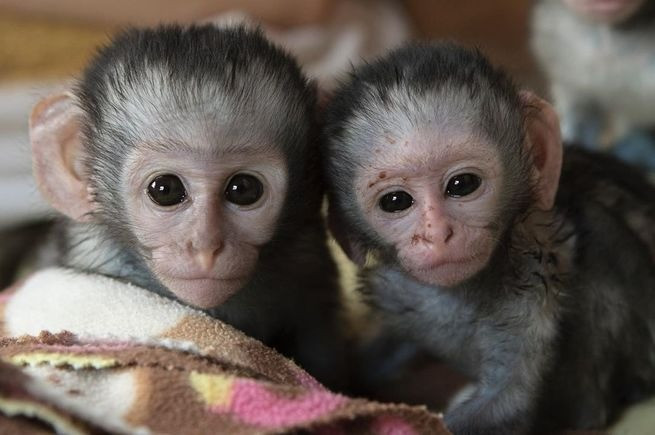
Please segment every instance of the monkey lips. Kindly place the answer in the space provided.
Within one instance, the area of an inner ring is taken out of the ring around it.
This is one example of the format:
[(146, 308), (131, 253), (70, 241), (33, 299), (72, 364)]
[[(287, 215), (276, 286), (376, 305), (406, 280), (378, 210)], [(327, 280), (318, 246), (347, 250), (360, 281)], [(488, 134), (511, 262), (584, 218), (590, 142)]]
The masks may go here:
[(248, 276), (219, 278), (198, 276), (199, 277), (177, 277), (158, 275), (160, 281), (180, 300), (185, 303), (203, 309), (207, 309), (219, 306), (246, 285), (248, 280)]
[(488, 261), (490, 256), (490, 252), (478, 252), (467, 256), (455, 257), (445, 257), (432, 254), (427, 254), (427, 258), (423, 261), (417, 264), (411, 261), (411, 258), (400, 258), (400, 262), (407, 272), (416, 279), (427, 284), (445, 287), (452, 287), (470, 278), (482, 269)]
[(206, 252), (196, 252), (192, 250), (179, 250), (177, 245), (164, 245), (152, 251), (150, 266), (156, 277), (176, 298), (185, 303), (201, 309), (208, 309), (218, 307), (240, 290), (247, 285), (255, 269), (258, 258), (258, 251), (253, 246), (228, 243), (223, 245), (219, 252), (210, 255)]

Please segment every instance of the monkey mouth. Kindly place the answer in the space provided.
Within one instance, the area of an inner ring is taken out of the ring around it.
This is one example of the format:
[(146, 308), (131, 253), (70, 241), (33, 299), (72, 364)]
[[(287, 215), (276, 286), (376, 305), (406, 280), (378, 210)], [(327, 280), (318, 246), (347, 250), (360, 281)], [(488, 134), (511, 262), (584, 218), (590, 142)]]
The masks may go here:
[(182, 277), (178, 276), (160, 276), (161, 282), (180, 300), (185, 303), (201, 309), (205, 309), (214, 308), (222, 304), (246, 285), (247, 281), (247, 277), (225, 277), (194, 275), (183, 275)]

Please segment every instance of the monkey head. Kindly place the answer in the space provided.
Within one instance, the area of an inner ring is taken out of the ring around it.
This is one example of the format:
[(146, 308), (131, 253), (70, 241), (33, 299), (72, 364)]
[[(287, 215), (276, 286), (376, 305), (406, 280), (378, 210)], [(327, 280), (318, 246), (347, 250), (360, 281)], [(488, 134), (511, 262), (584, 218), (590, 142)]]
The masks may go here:
[(630, 18), (641, 8), (643, 4), (650, 0), (555, 0), (558, 1), (563, 1), (565, 5), (578, 14), (589, 19), (599, 22), (609, 24), (618, 24)]
[(377, 61), (357, 69), (335, 95), (327, 109), (325, 135), (327, 146), (325, 163), (330, 201), (330, 219), (333, 232), (351, 258), (362, 265), (370, 254), (398, 266), (419, 281), (445, 287), (455, 286), (474, 276), (486, 266), (507, 230), (518, 214), (533, 206), (545, 209), (552, 209), (559, 179), (562, 152), (557, 118), (551, 106), (531, 93), (518, 91), (502, 72), (494, 69), (480, 54), (450, 46), (423, 45), (402, 48)]
[(306, 175), (315, 131), (313, 110), (316, 97), (294, 60), (256, 32), (238, 28), (220, 29), (210, 26), (184, 28), (170, 26), (144, 30), (128, 30), (97, 54), (74, 89), (44, 99), (32, 111), (30, 126), (35, 176), (43, 194), (55, 208), (74, 220), (99, 225), (145, 262), (152, 278), (185, 303), (202, 308), (215, 308), (252, 280), (262, 249), (281, 235), (279, 228), (292, 226), (298, 210), (320, 206), (320, 189), (314, 178)]

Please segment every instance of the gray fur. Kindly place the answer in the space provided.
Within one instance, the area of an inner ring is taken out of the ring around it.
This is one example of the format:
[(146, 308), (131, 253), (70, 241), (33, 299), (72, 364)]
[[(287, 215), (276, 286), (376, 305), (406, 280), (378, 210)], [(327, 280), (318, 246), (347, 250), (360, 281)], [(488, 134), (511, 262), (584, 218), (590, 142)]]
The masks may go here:
[[(344, 182), (345, 168), (365, 164), (372, 142), (356, 135), (366, 131), (361, 119), (373, 119), (386, 126), (398, 125), (390, 105), (371, 103), (373, 96), (386, 95), (386, 79), (379, 78), (400, 66), (409, 78), (423, 64), (433, 65), (432, 76), (403, 81), (398, 88), (405, 91), (405, 99), (417, 100), (400, 119), (418, 117), (430, 106), (449, 113), (453, 123), (460, 115), (462, 125), (475, 124), (468, 116), (485, 113), (477, 107), (484, 100), (508, 102), (504, 113), (492, 120), (478, 120), (479, 129), (494, 131), (515, 127), (513, 142), (497, 143), (506, 173), (518, 173), (523, 190), (511, 180), (505, 180), (510, 189), (499, 213), (499, 236), (494, 255), (482, 272), (453, 288), (441, 288), (420, 283), (401, 269), (392, 255), (382, 257), (380, 264), (362, 270), (362, 290), (396, 336), (405, 337), (469, 375), (476, 381), (476, 388), (470, 396), (446, 412), (445, 421), (454, 434), (520, 434), (569, 428), (584, 429), (605, 427), (630, 400), (655, 392), (655, 233), (655, 190), (638, 171), (609, 157), (571, 148), (567, 149), (555, 208), (551, 211), (537, 211), (523, 198), (531, 193), (526, 170), (508, 157), (521, 154), (525, 111), (516, 97), (517, 91), (498, 70), (490, 68), (482, 56), (448, 44), (404, 48), (353, 73), (328, 109), (326, 168), (330, 198), (346, 229), (355, 233), (372, 231), (361, 214), (357, 215), (353, 189)], [(461, 97), (441, 100), (436, 92), (417, 93), (416, 89), (445, 87)], [(357, 239), (370, 253), (382, 249), (374, 237)], [(463, 105), (441, 106), (445, 102), (461, 101)], [(472, 87), (483, 94), (471, 98)]]

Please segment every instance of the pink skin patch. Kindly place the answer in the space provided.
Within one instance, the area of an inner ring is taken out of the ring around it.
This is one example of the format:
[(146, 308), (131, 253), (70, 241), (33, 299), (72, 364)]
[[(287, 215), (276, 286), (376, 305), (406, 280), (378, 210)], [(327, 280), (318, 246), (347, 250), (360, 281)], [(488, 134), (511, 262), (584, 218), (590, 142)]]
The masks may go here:
[(312, 390), (300, 397), (291, 399), (278, 396), (256, 381), (248, 380), (239, 380), (234, 383), (232, 390), (232, 397), (229, 404), (209, 407), (211, 411), (217, 413), (229, 413), (240, 420), (248, 424), (274, 429), (287, 427), (311, 421), (326, 415), (332, 412), (347, 401), (346, 397), (335, 394), (325, 390)]
[(388, 415), (384, 415), (375, 419), (372, 424), (372, 432), (377, 435), (417, 435), (418, 433), (415, 429), (404, 420), (399, 417)]

